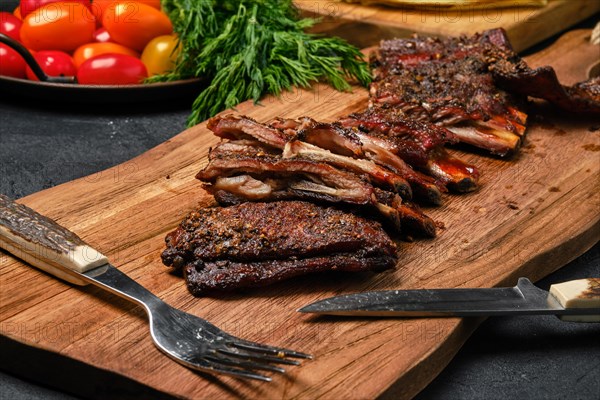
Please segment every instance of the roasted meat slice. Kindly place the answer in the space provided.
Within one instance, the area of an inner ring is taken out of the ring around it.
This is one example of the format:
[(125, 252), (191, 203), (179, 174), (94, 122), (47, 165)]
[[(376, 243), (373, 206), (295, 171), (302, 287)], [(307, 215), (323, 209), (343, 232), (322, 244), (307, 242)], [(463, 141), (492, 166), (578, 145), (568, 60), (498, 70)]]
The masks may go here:
[[(358, 136), (364, 143), (365, 152), (369, 154), (378, 152), (377, 146), (396, 155), (413, 167), (433, 177), (450, 189), (457, 192), (464, 192), (474, 190), (477, 186), (479, 175), (477, 168), (455, 157), (451, 157), (442, 146), (458, 142), (457, 137), (447, 129), (432, 124), (409, 119), (396, 109), (385, 107), (373, 107), (362, 113), (355, 113), (339, 121), (343, 126), (355, 128)], [(378, 158), (388, 158), (383, 155)]]
[(388, 169), (379, 166), (373, 162), (365, 159), (357, 159), (350, 157), (339, 155), (317, 146), (297, 140), (295, 140), (287, 143), (283, 153), (283, 158), (287, 159), (296, 158), (307, 159), (322, 162), (354, 172), (363, 175), (368, 175), (374, 185), (389, 189), (399, 194), (404, 198), (408, 199), (412, 198), (412, 191), (410, 185), (404, 178)]
[(427, 164), (429, 152), (447, 144), (453, 144), (458, 142), (458, 138), (453, 133), (442, 127), (429, 123), (423, 122), (408, 118), (403, 112), (394, 108), (393, 107), (372, 107), (364, 111), (351, 114), (347, 117), (340, 120), (341, 124), (346, 127), (356, 128), (360, 131), (371, 135), (388, 139), (388, 149), (401, 156), (405, 161), (414, 166), (422, 166)]
[[(297, 121), (280, 119), (272, 123), (274, 127), (285, 130), (285, 135), (302, 138), (307, 142), (337, 154), (354, 154), (358, 157), (370, 160), (388, 169), (396, 175), (401, 177), (409, 183), (411, 191), (417, 198), (431, 204), (441, 204), (441, 191), (445, 190), (444, 185), (437, 185), (435, 180), (416, 171), (400, 158), (383, 149), (379, 149), (373, 142), (376, 138), (368, 136), (358, 130), (344, 129), (343, 124), (339, 123), (330, 124), (317, 122), (307, 117), (304, 117)], [(386, 152), (386, 162), (382, 162), (383, 156), (377, 156), (374, 147), (380, 152)], [(398, 191), (406, 199), (412, 199), (411, 195)], [(360, 143), (360, 151), (356, 146)]]
[(372, 106), (384, 104), (401, 110), (409, 117), (417, 120), (428, 121), (448, 127), (460, 124), (460, 129), (452, 130), (461, 141), (489, 150), (496, 154), (505, 155), (518, 149), (525, 131), (526, 115), (522, 110), (523, 99), (498, 88), (490, 68), (495, 61), (490, 55), (490, 49), (503, 42), (499, 31), (489, 31), (485, 33), (466, 37), (440, 39), (416, 37), (383, 41), (378, 51), (371, 59), (375, 77), (370, 89)]
[(362, 143), (359, 137), (353, 132), (344, 128), (338, 124), (334, 124), (319, 122), (309, 117), (302, 117), (297, 120), (286, 120), (279, 118), (270, 125), (284, 130), (285, 134), (289, 136), (294, 135), (297, 139), (331, 151), (337, 154), (360, 158), (364, 157)]
[(511, 92), (546, 100), (563, 110), (570, 113), (581, 114), (600, 115), (600, 78), (596, 77), (569, 87), (561, 85), (552, 67), (547, 66), (531, 69), (525, 65), (520, 68), (516, 68), (512, 65), (499, 62), (493, 72), (499, 85)]
[[(338, 134), (331, 135), (326, 132), (320, 134), (304, 132), (263, 125), (247, 117), (230, 115), (223, 117), (213, 117), (207, 126), (219, 136), (226, 138), (245, 138), (250, 137), (257, 140), (266, 145), (283, 150), (282, 154), (284, 159), (302, 159), (325, 163), (332, 166), (355, 172), (361, 175), (368, 176), (374, 185), (381, 185), (400, 194), (405, 198), (412, 198), (412, 193), (409, 183), (402, 177), (392, 171), (384, 169), (372, 162), (353, 158), (362, 152), (360, 140), (349, 133), (345, 134), (340, 127)], [(278, 120), (273, 124), (285, 128), (284, 120)], [(302, 140), (310, 137), (310, 144)], [(333, 153), (328, 150), (335, 149)], [(321, 124), (325, 126), (329, 124)]]
[(596, 77), (569, 87), (561, 84), (553, 68), (548, 65), (533, 69), (513, 50), (505, 31), (501, 29), (495, 29), (485, 32), (486, 39), (491, 45), (483, 46), (489, 64), (488, 68), (491, 72), (497, 84), (509, 92), (524, 96), (528, 96), (543, 99), (570, 113), (600, 115), (600, 78)]
[(231, 114), (224, 116), (217, 116), (208, 120), (207, 126), (215, 135), (225, 139), (246, 139), (251, 138), (276, 148), (283, 149), (286, 143), (295, 138), (286, 135), (284, 131), (280, 130), (261, 124), (249, 117), (243, 116), (236, 116)]
[(377, 222), (370, 221), (332, 207), (325, 208), (308, 202), (294, 201), (265, 203), (244, 203), (229, 207), (217, 207), (200, 209), (189, 214), (174, 231), (166, 236), (166, 249), (162, 254), (163, 264), (183, 270), (189, 290), (197, 297), (208, 292), (229, 290), (253, 286), (262, 286), (307, 273), (335, 270), (344, 271), (380, 271), (394, 267), (397, 261), (396, 246)]
[[(585, 102), (594, 104), (594, 113), (599, 114), (600, 98), (600, 76), (596, 76), (587, 80), (577, 83), (575, 85), (566, 88), (567, 91), (572, 98), (578, 98)], [(588, 109), (588, 107), (584, 105), (584, 109)]]
[(375, 189), (375, 195), (379, 203), (388, 207), (394, 210), (402, 228), (400, 231), (405, 237), (411, 237), (415, 235), (432, 238), (437, 236), (436, 227), (436, 223), (428, 216), (414, 203), (400, 199), (392, 193), (384, 191), (379, 189)]
[(469, 164), (458, 158), (452, 156), (442, 147), (431, 152), (429, 161), (423, 170), (435, 177), (446, 185), (452, 192), (465, 193), (478, 189), (479, 171), (474, 165)]
[[(296, 181), (291, 182), (287, 179), (277, 179), (269, 178), (261, 181), (248, 175), (239, 175), (232, 177), (220, 177), (211, 185), (206, 188), (215, 198), (220, 205), (225, 206), (240, 204), (246, 201), (260, 201), (265, 202), (272, 201), (293, 200), (324, 201), (311, 192), (303, 189), (313, 183), (308, 181)], [(376, 201), (371, 209), (376, 211), (383, 223), (392, 230), (409, 236), (416, 235), (427, 237), (436, 237), (436, 224), (430, 217), (425, 214), (414, 203), (402, 200), (397, 194), (380, 189), (374, 187), (374, 192)]]
[(333, 167), (327, 164), (309, 160), (299, 159), (284, 159), (275, 152), (264, 147), (259, 142), (242, 141), (244, 142), (234, 141), (222, 142), (210, 151), (208, 165), (196, 175), (196, 178), (206, 183), (213, 183), (219, 178), (243, 175), (265, 178), (286, 178), (289, 183), (288, 187), (294, 189), (293, 184), (299, 180), (310, 182), (311, 186), (305, 185), (300, 189), (319, 196), (323, 200), (334, 202), (345, 202), (355, 204), (373, 204), (373, 187), (356, 175)]
[(195, 177), (205, 183), (205, 189), (212, 194), (225, 200), (240, 199), (247, 201), (269, 201), (291, 199), (297, 199), (321, 202), (349, 204), (377, 212), (393, 229), (400, 231), (400, 219), (397, 211), (379, 202), (374, 194), (375, 188), (366, 180), (351, 172), (335, 168), (328, 164), (312, 160), (295, 158), (285, 159), (280, 156), (277, 149), (266, 147), (259, 142), (248, 139), (222, 142), (210, 151), (208, 165)]

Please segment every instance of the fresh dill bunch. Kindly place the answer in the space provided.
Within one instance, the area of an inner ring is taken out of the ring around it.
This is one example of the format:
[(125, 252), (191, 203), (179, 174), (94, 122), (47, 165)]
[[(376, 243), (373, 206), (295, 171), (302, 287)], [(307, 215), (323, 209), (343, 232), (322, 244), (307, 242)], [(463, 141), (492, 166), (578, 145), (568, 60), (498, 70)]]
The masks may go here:
[(252, 99), (256, 102), (266, 93), (278, 95), (294, 86), (307, 87), (312, 83), (321, 80), (328, 82), (337, 90), (350, 90), (348, 81), (353, 79), (366, 86), (372, 77), (359, 49), (338, 38), (329, 38), (304, 32), (317, 20), (300, 18), (291, 0), (239, 0), (219, 1), (205, 0), (162, 0), (163, 9), (167, 12), (182, 43), (182, 51), (175, 70), (171, 73), (151, 78), (150, 81), (168, 81), (197, 77), (206, 78), (210, 82), (193, 103), (188, 125), (192, 126), (227, 108), (233, 107), (245, 100)]

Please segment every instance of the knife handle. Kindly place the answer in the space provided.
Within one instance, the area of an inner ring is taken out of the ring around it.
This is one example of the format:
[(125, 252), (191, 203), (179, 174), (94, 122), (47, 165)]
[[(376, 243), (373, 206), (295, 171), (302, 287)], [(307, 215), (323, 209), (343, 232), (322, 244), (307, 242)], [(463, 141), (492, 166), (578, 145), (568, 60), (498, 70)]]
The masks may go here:
[[(600, 278), (587, 278), (559, 283), (551, 285), (549, 292), (549, 296), (563, 307), (571, 309), (576, 308), (600, 308)], [(585, 322), (600, 322), (600, 315), (564, 315), (559, 317), (562, 321)]]
[(34, 266), (68, 282), (79, 285), (87, 285), (87, 282), (80, 277), (81, 274), (91, 269), (108, 263), (108, 259), (99, 252), (88, 245), (74, 233), (63, 227), (51, 219), (40, 214), (30, 208), (15, 202), (5, 195), (0, 194), (0, 247), (8, 252)]

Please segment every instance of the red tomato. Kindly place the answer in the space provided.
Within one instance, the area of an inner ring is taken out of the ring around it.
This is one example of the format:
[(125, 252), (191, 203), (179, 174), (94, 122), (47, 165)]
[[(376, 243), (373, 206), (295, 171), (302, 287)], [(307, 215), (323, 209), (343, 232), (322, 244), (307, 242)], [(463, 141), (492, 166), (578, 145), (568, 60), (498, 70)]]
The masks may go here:
[(93, 16), (81, 3), (57, 2), (39, 8), (25, 18), (21, 30), (21, 41), (25, 46), (34, 50), (58, 50), (70, 52), (82, 45), (93, 41), (93, 34), (95, 30), (95, 20)]
[[(44, 72), (49, 76), (75, 76), (77, 71), (70, 55), (61, 51), (43, 50), (36, 53), (34, 57)], [(37, 77), (28, 66), (26, 69), (27, 78), (31, 80), (38, 81)]]
[(133, 1), (121, 1), (114, 4), (114, 12), (110, 9), (111, 12), (104, 13), (102, 22), (113, 40), (128, 47), (141, 52), (149, 41), (158, 36), (171, 34), (173, 30), (172, 23), (166, 14), (152, 7), (142, 3)]
[(16, 17), (12, 14), (7, 12), (0, 12), (0, 32), (7, 35), (15, 40), (20, 41), (20, 29), (22, 25), (22, 21)]
[(110, 35), (107, 30), (103, 27), (97, 29), (94, 34), (94, 38), (96, 42), (103, 43), (112, 42)]
[(139, 54), (133, 50), (119, 44), (110, 42), (108, 43), (91, 43), (81, 46), (74, 52), (73, 57), (76, 68), (78, 68), (87, 60), (102, 54), (123, 54), (138, 58), (139, 58)]
[[(54, 3), (65, 0), (21, 0), (19, 9), (21, 17), (23, 20), (26, 16), (39, 8), (51, 3)], [(83, 4), (91, 11), (91, 6), (92, 0), (68, 0), (68, 2), (73, 3), (78, 3)]]
[(137, 58), (128, 55), (118, 54), (103, 54), (87, 60), (80, 67), (77, 74), (78, 84), (120, 85), (137, 84), (142, 82), (147, 76), (147, 70), (143, 63)]
[(17, 78), (25, 78), (26, 62), (16, 51), (4, 44), (0, 44), (0, 75), (12, 77)]

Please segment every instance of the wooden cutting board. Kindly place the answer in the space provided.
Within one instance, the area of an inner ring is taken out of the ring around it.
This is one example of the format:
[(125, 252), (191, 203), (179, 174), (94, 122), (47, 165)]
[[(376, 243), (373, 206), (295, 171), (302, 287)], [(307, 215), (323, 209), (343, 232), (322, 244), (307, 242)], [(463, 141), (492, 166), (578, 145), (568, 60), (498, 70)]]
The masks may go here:
[[(80, 235), (112, 260), (113, 264), (172, 305), (205, 318), (237, 336), (312, 353), (315, 358), (289, 370), (289, 376), (277, 376), (272, 383), (247, 382), (195, 373), (167, 358), (153, 346), (142, 309), (94, 287), (71, 287), (0, 252), (0, 335), (29, 349), (45, 349), (44, 354), (60, 354), (64, 363), (47, 365), (33, 353), (24, 369), (60, 377), (69, 390), (89, 384), (64, 379), (80, 374), (84, 366), (99, 371), (110, 371), (158, 391), (185, 398), (373, 398), (380, 395), (396, 398), (410, 398), (431, 381), (447, 364), (479, 322), (475, 320), (447, 319), (350, 319), (316, 318), (294, 312), (311, 301), (342, 293), (375, 289), (453, 287), (488, 287), (514, 284), (520, 275), (538, 280), (589, 249), (600, 238), (600, 127), (600, 121), (561, 117), (552, 112), (532, 117), (526, 144), (518, 156), (508, 161), (481, 154), (459, 152), (463, 158), (481, 167), (481, 189), (472, 194), (446, 197), (443, 206), (426, 211), (446, 226), (437, 239), (399, 243), (400, 261), (396, 271), (378, 274), (328, 274), (304, 277), (265, 288), (216, 297), (194, 298), (188, 293), (181, 277), (170, 274), (160, 261), (164, 237), (190, 211), (213, 203), (193, 176), (207, 161), (207, 151), (217, 140), (201, 123), (142, 155), (116, 167), (28, 196), (20, 201), (53, 218)], [(366, 107), (367, 90), (356, 87), (353, 93), (340, 93), (320, 84), (312, 89), (283, 94), (282, 100), (268, 97), (258, 106), (246, 101), (237, 110), (264, 122), (276, 116), (298, 117), (306, 114), (326, 121)], [(598, 47), (588, 44), (589, 31), (575, 31), (565, 36), (550, 49), (529, 59), (532, 65), (555, 64), (559, 75), (566, 84), (584, 79), (591, 64), (597, 61)], [(119, 385), (113, 378), (102, 385)]]
[(408, 36), (416, 32), (425, 34), (441, 36), (457, 36), (463, 34), (471, 34), (489, 29), (503, 27), (507, 32), (515, 51), (522, 51), (568, 28), (600, 11), (600, 2), (589, 0), (550, 0), (545, 7), (515, 8), (492, 8), (474, 11), (471, 6), (463, 6), (454, 11), (449, 11), (439, 7), (433, 10), (423, 10), (375, 5), (365, 5), (328, 0), (295, 0), (295, 4), (307, 16), (322, 18), (322, 22), (315, 27), (315, 32), (325, 32), (329, 35), (337, 35), (363, 48), (376, 44), (382, 39)]

